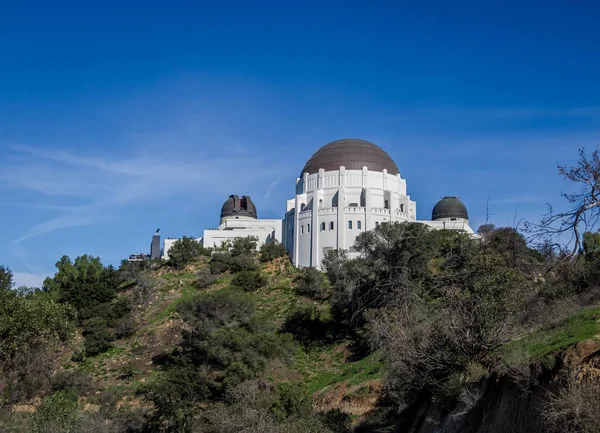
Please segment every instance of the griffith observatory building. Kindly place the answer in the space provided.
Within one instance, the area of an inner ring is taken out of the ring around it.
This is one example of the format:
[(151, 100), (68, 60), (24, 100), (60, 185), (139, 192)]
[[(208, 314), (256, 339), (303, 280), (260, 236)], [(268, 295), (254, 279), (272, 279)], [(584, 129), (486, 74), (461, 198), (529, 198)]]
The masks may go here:
[[(353, 247), (355, 239), (361, 232), (373, 229), (383, 222), (402, 221), (423, 223), (435, 229), (457, 230), (473, 235), (473, 231), (469, 225), (467, 208), (457, 197), (444, 197), (434, 206), (430, 220), (417, 220), (416, 204), (407, 193), (406, 180), (402, 178), (397, 165), (383, 149), (372, 143), (361, 139), (340, 139), (327, 144), (317, 150), (305, 164), (295, 182), (295, 196), (287, 201), (284, 219), (259, 219), (256, 207), (249, 196), (231, 195), (222, 206), (219, 226), (215, 229), (205, 230), (203, 237), (197, 239), (206, 247), (219, 247), (225, 241), (239, 237), (256, 236), (259, 246), (266, 242), (278, 241), (284, 245), (294, 265), (319, 267), (324, 256), (331, 249), (346, 249), (350, 257), (358, 254)], [(163, 258), (168, 259), (168, 250), (177, 239), (164, 239)]]

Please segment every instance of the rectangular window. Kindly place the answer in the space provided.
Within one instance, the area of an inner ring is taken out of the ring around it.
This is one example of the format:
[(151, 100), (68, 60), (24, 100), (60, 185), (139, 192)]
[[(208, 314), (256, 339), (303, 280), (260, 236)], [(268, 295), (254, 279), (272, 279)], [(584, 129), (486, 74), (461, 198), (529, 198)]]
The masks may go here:
[(348, 229), (350, 229), (351, 231), (352, 227), (352, 221), (348, 221)]
[(301, 234), (304, 234), (304, 225), (302, 225), (301, 228)]
[(357, 229), (360, 230), (361, 230), (362, 223), (361, 221), (357, 221)]
[(310, 233), (310, 224), (307, 224), (307, 233)]

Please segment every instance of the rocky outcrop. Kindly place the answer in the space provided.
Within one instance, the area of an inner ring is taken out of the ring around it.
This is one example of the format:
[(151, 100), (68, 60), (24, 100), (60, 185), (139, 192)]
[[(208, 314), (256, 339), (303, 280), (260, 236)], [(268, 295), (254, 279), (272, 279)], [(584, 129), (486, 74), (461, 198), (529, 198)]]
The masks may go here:
[(482, 380), (480, 384), (472, 389), (473, 401), (469, 404), (462, 402), (449, 409), (429, 400), (418, 401), (403, 411), (396, 425), (395, 433), (548, 433), (549, 429), (543, 417), (544, 407), (550, 393), (557, 393), (563, 374), (574, 374), (581, 376), (600, 378), (600, 343), (596, 341), (588, 341), (580, 343), (556, 357), (556, 365), (552, 370), (540, 371), (529, 386), (524, 386), (506, 377), (495, 376)]

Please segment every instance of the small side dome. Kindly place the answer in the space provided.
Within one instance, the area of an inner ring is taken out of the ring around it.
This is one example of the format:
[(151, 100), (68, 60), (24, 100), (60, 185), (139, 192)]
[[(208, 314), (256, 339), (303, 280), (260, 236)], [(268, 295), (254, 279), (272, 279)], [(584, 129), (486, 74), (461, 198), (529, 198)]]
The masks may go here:
[(231, 195), (225, 202), (222, 207), (220, 216), (222, 220), (229, 217), (244, 217), (256, 219), (257, 217), (257, 212), (256, 208), (254, 204), (249, 196), (242, 196), (241, 198), (237, 195)]
[(434, 207), (432, 213), (432, 220), (449, 219), (461, 219), (468, 220), (468, 214), (466, 206), (460, 201), (458, 197), (452, 196), (444, 196)]

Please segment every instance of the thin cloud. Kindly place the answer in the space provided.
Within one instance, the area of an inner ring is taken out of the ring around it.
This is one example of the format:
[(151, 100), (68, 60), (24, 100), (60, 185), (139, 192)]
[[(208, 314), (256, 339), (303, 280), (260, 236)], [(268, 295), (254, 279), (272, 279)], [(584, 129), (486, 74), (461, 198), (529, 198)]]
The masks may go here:
[(77, 227), (90, 226), (117, 220), (117, 215), (126, 215), (128, 207), (141, 203), (165, 201), (171, 196), (197, 194), (224, 196), (233, 190), (248, 190), (266, 183), (277, 184), (271, 180), (284, 168), (274, 168), (262, 160), (236, 156), (227, 158), (192, 155), (171, 159), (151, 155), (121, 156), (83, 156), (62, 150), (54, 149), (50, 151), (28, 146), (12, 145), (11, 149), (16, 155), (23, 154), (30, 156), (17, 167), (5, 166), (1, 176), (9, 188), (32, 191), (43, 196), (71, 196), (79, 200), (79, 204), (35, 225), (22, 235), (14, 239), (12, 243), (19, 243), (57, 230)]

